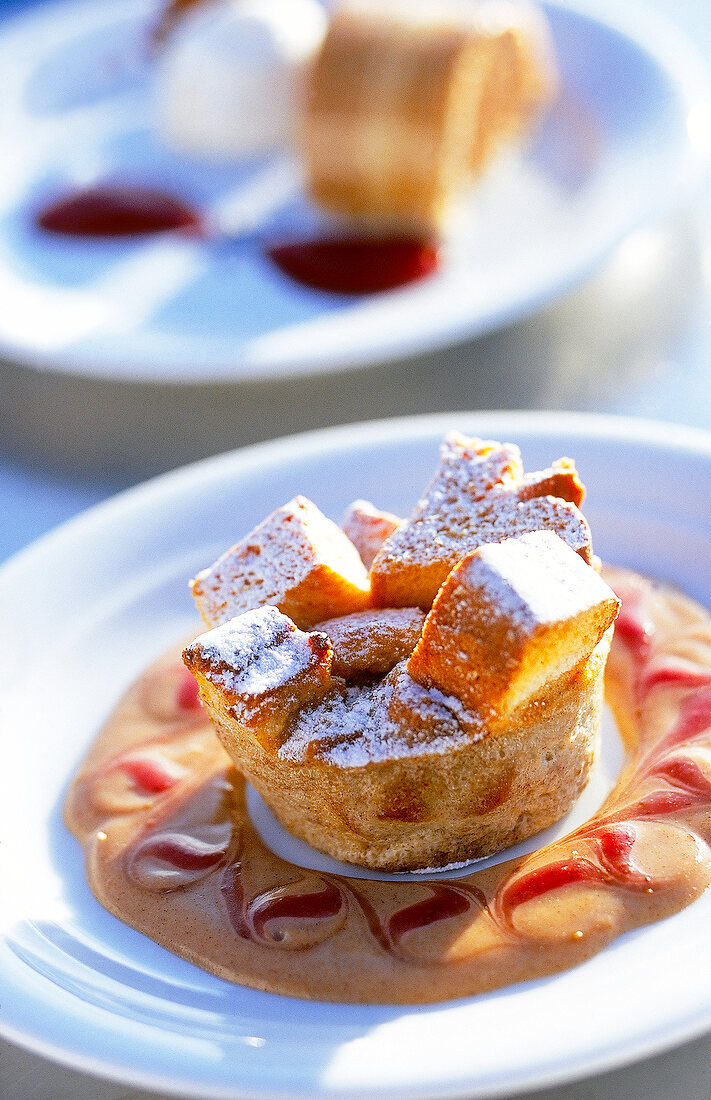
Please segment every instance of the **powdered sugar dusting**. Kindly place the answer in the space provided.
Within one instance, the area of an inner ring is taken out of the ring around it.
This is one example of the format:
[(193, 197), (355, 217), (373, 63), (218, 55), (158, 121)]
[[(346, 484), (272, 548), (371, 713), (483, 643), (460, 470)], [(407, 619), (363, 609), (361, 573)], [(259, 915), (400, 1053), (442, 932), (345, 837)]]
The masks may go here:
[(452, 432), (442, 444), (439, 469), (415, 509), (410, 520), (394, 533), (394, 540), (409, 550), (406, 534), (409, 527), (417, 527), (419, 536), (431, 532), (433, 553), (453, 537), (456, 542), (461, 537), (460, 520), (466, 516), (466, 526), (472, 526), (472, 518), (480, 515), (482, 504), (487, 504), (487, 513), (495, 503), (497, 507), (523, 475), (519, 448), (512, 444), (500, 444), (492, 441), (468, 440)]
[[(524, 476), (520, 450), (513, 444), (471, 439), (453, 434), (442, 445), (439, 468), (410, 517), (387, 538), (374, 561), (371, 572), (373, 602), (384, 607), (411, 604), (428, 609), (450, 570), (468, 553), (483, 545), (537, 530), (553, 530), (588, 562), (592, 553), (590, 531), (586, 519), (568, 496), (579, 499), (582, 491), (573, 463), (563, 459), (546, 470)], [(561, 496), (549, 495), (558, 486)]]
[(485, 580), (490, 603), (500, 617), (507, 617), (515, 624), (549, 624), (566, 621), (599, 604), (614, 598), (614, 593), (595, 571), (576, 554), (552, 531), (538, 531), (481, 547), (462, 572)]
[(551, 470), (524, 476), (518, 446), (465, 438), (452, 433), (443, 443), (438, 471), (409, 518), (387, 540), (375, 563), (375, 574), (406, 565), (424, 565), (435, 562), (449, 562), (449, 568), (468, 551), (486, 543), (497, 542), (511, 536), (541, 529), (552, 529), (574, 549), (589, 553), (590, 533), (586, 521), (574, 503), (545, 494), (551, 479)]
[(320, 759), (341, 767), (354, 767), (363, 766), (375, 760), (383, 760), (393, 755), (386, 718), (388, 701), (391, 690), (386, 680), (373, 686), (348, 688), (344, 693), (334, 692), (315, 708), (302, 710), (292, 725), (289, 737), (281, 747), (278, 754), (283, 760), (300, 761), (314, 755)]
[[(297, 762), (312, 757), (341, 768), (353, 768), (394, 759), (428, 754), (441, 755), (468, 741), (479, 739), (484, 732), (480, 722), (457, 698), (424, 688), (408, 676), (403, 662), (383, 680), (375, 684), (349, 687), (343, 693), (333, 692), (316, 707), (302, 710), (293, 723), (289, 736), (277, 753), (281, 759)], [(404, 706), (415, 719), (404, 725), (398, 718), (398, 709)]]
[(265, 606), (245, 613), (199, 636), (189, 648), (210, 665), (210, 679), (232, 694), (243, 696), (260, 696), (297, 678), (314, 662), (314, 654), (308, 634), (296, 628), (290, 620), (273, 606)]
[(509, 530), (509, 534), (520, 532), (529, 532), (546, 529), (555, 531), (572, 549), (579, 550), (590, 544), (590, 534), (588, 525), (578, 508), (570, 502), (546, 495), (517, 502), (512, 516), (513, 530)]

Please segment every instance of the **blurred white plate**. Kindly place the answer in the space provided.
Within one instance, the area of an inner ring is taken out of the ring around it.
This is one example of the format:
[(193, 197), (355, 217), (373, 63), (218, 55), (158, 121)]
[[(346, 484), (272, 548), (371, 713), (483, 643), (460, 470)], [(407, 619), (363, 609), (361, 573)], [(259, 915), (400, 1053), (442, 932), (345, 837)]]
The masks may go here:
[(191, 1097), (263, 1100), (390, 1100), (501, 1096), (613, 1068), (680, 1042), (711, 1027), (711, 893), (670, 919), (626, 935), (576, 970), (475, 998), (423, 1007), (338, 1005), (297, 1001), (226, 984), (168, 953), (104, 912), (87, 889), (78, 845), (62, 826), (61, 805), (73, 770), (111, 708), (142, 667), (196, 625), (185, 579), (278, 504), (303, 491), (335, 518), (360, 494), (396, 511), (408, 511), (433, 469), (440, 439), (449, 427), (520, 442), (528, 469), (538, 468), (563, 454), (575, 455), (589, 490), (586, 508), (602, 558), (668, 578), (711, 607), (711, 436), (685, 428), (575, 415), (460, 413), (335, 429), (254, 447), (179, 470), (96, 507), (26, 550), (0, 570), (0, 728), (3, 732), (3, 765), (0, 771), (0, 1030), (8, 1039), (71, 1066), (134, 1085)]
[[(437, 275), (409, 287), (361, 299), (316, 292), (290, 281), (264, 258), (257, 239), (209, 245), (176, 237), (119, 243), (57, 239), (33, 229), (33, 214), (48, 197), (107, 177), (169, 189), (202, 209), (245, 184), (256, 169), (218, 168), (178, 158), (160, 146), (151, 130), (151, 66), (146, 41), (158, 0), (66, 0), (39, 7), (4, 25), (0, 39), (0, 70), (3, 74), (2, 140), (5, 160), (0, 189), (0, 353), (23, 362), (72, 373), (133, 380), (202, 381), (253, 379), (344, 369), (431, 350), (507, 323), (541, 306), (583, 279), (631, 229), (682, 202), (707, 162), (711, 95), (705, 69), (679, 33), (637, 3), (625, 4), (611, 23), (598, 15), (594, 1), (547, 4), (562, 75), (562, 97), (525, 156), (499, 166), (472, 197), (469, 212)], [(314, 213), (298, 198), (276, 219), (284, 232), (312, 226)]]

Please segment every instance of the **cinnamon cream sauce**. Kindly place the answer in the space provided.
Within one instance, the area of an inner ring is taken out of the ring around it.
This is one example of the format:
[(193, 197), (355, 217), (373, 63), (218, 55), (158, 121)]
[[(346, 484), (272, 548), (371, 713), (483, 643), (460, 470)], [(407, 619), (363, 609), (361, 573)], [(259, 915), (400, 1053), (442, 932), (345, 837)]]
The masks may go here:
[(613, 791), (598, 812), (574, 833), (534, 853), (446, 881), (369, 880), (303, 869), (270, 852), (249, 820), (243, 778), (236, 772), (205, 717), (193, 682), (176, 653), (158, 662), (130, 689), (91, 749), (71, 787), (65, 809), (66, 823), (83, 845), (89, 882), (98, 900), (115, 915), (180, 956), (228, 980), (277, 993), (323, 1000), (399, 1003), (430, 1002), (474, 994), (573, 967), (625, 932), (677, 912), (698, 897), (711, 881), (711, 615), (678, 592), (626, 571), (606, 568), (605, 577), (623, 601), (606, 675), (606, 691), (626, 746), (626, 762)]

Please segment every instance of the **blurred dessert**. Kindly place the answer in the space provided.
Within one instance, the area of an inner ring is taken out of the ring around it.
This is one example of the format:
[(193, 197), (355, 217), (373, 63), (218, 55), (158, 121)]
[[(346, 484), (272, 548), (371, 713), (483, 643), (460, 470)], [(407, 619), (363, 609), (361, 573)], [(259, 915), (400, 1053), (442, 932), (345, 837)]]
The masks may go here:
[(157, 33), (156, 90), (158, 128), (172, 146), (188, 154), (240, 160), (292, 146), (303, 164), (308, 194), (323, 211), (345, 218), (351, 229), (429, 238), (439, 235), (473, 183), (503, 149), (518, 145), (553, 98), (557, 86), (549, 27), (541, 11), (527, 0), (388, 0), (347, 0), (328, 13), (319, 0), (172, 0), (164, 11)]
[(590, 531), (578, 507), (583, 491), (573, 464), (566, 459), (538, 474), (524, 475), (517, 447), (453, 435), (444, 442), (439, 470), (407, 522), (357, 502), (346, 516), (367, 560), (374, 555), (368, 594), (365, 569), (348, 539), (303, 497), (276, 511), (192, 584), (203, 619), (212, 627), (185, 649), (184, 658), (224, 747), (288, 830), (336, 858), (387, 871), (444, 866), (488, 855), (544, 829), (566, 813), (587, 782), (600, 723), (604, 667), (619, 602), (591, 564)]
[(318, 0), (205, 0), (188, 4), (183, 0), (167, 7), (157, 32), (158, 44), (155, 62), (156, 121), (159, 132), (170, 145), (184, 154), (236, 160), (263, 155), (290, 144), (300, 109), (304, 71), (321, 44), (326, 28), (326, 13)]
[(308, 77), (300, 149), (312, 198), (323, 208), (373, 229), (430, 235), (439, 233), (473, 181), (502, 148), (520, 140), (552, 98), (557, 83), (548, 26), (539, 9), (525, 2), (510, 3), (503, 0), (433, 3), (423, 0), (392, 0), (384, 5), (371, 0), (354, 0), (338, 7), (330, 19), (328, 32)]

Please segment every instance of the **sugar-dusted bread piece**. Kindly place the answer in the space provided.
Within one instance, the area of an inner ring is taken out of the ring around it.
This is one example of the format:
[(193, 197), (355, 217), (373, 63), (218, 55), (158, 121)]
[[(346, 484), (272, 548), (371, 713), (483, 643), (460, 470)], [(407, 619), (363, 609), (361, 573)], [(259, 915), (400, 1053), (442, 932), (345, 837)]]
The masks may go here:
[(420, 638), (425, 617), (420, 608), (397, 608), (393, 609), (374, 609), (332, 619), (316, 625), (316, 629), (328, 636), (333, 648), (332, 670), (335, 675), (353, 678), (359, 675), (386, 674), (399, 662), (410, 656)]
[(358, 499), (349, 506), (344, 515), (341, 525), (346, 535), (356, 547), (365, 566), (369, 570), (378, 551), (384, 542), (402, 522), (401, 518), (389, 512), (379, 509), (368, 500)]
[[(183, 652), (184, 662), (196, 678), (204, 702), (212, 716), (226, 715), (228, 727), (238, 727), (242, 735), (255, 737), (263, 746), (275, 749), (281, 744), (289, 720), (304, 707), (315, 705), (334, 685), (331, 673), (332, 646), (325, 634), (305, 633), (275, 607), (267, 605), (247, 612), (197, 637)], [(227, 743), (228, 752), (235, 746)]]
[(584, 498), (585, 491), (573, 461), (567, 458), (561, 458), (545, 470), (523, 475), (521, 482), (517, 489), (518, 500), (523, 501), (548, 496), (566, 501), (580, 507)]
[(192, 581), (192, 593), (206, 626), (215, 626), (248, 610), (267, 603), (276, 606), (302, 629), (308, 629), (320, 620), (364, 609), (370, 604), (368, 575), (356, 549), (341, 529), (306, 498), (298, 496), (271, 514), (250, 533)]
[(366, 224), (367, 228), (431, 234), (439, 232), (477, 174), (481, 173), (502, 144), (518, 139), (552, 98), (557, 83), (550, 36), (542, 12), (529, 3), (494, 0), (472, 3), (389, 0), (385, 3), (348, 0), (333, 12), (326, 38), (314, 64), (307, 90), (300, 147), (311, 197), (328, 210)]
[(482, 546), (466, 555), (446, 578), (427, 617), (422, 635), (406, 666), (411, 677), (424, 686), (458, 697), (465, 706), (482, 714), (505, 717), (589, 656), (616, 618), (620, 602), (602, 578), (553, 532), (540, 531)]
[(589, 527), (578, 507), (584, 491), (572, 461), (563, 459), (545, 471), (524, 475), (519, 448), (512, 444), (492, 442), (451, 433), (442, 444), (439, 468), (413, 512), (382, 545), (371, 566), (371, 593), (374, 606), (418, 606), (428, 611), (443, 581), (461, 558), (477, 546), (545, 528), (555, 532), (588, 563), (593, 557)]

